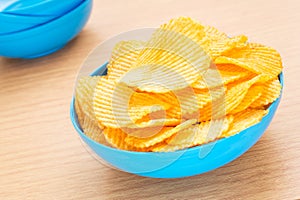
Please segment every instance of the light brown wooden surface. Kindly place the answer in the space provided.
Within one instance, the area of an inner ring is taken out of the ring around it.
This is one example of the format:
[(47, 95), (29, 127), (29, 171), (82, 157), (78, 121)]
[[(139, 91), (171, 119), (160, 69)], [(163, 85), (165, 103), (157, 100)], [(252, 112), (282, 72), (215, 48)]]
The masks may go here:
[[(300, 199), (300, 67), (299, 63), (300, 53), (300, 6), (297, 0), (274, 1), (270, 0), (260, 1), (256, 0), (248, 1), (229, 0), (223, 1), (157, 0), (153, 1), (147, 0), (124, 1), (120, 0), (95, 0), (92, 16), (82, 33), (62, 50), (50, 56), (33, 60), (24, 60), (0, 58), (0, 199), (34, 199), (38, 200), (63, 199), (197, 199)], [(88, 153), (81, 142), (69, 119), (69, 107), (76, 75), (82, 63), (89, 53), (97, 44), (114, 35), (124, 31), (145, 27), (154, 27), (174, 17), (182, 15), (190, 16), (205, 23), (217, 27), (230, 35), (245, 34), (253, 41), (262, 43), (274, 47), (281, 53), (285, 67), (285, 86), (282, 102), (271, 125), (258, 143), (241, 157), (226, 166), (205, 174), (183, 179), (161, 180), (145, 178), (117, 171), (101, 164)]]

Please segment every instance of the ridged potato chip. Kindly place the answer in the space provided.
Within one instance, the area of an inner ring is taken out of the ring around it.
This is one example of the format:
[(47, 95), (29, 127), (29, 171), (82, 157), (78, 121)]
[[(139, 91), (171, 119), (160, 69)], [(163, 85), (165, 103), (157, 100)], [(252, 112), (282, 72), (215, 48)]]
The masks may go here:
[(230, 50), (237, 46), (244, 46), (248, 39), (246, 36), (242, 35), (230, 38), (224, 33), (213, 27), (201, 25), (200, 23), (188, 17), (181, 17), (174, 19), (170, 20), (167, 24), (162, 25), (160, 28), (165, 30), (174, 31), (183, 34), (200, 45), (206, 52), (211, 58), (213, 60), (218, 56), (225, 52)]
[[(180, 123), (180, 119), (156, 119), (148, 121), (143, 122), (138, 124), (134, 122), (136, 122), (143, 117), (151, 113), (159, 110), (168, 109), (169, 105), (154, 97), (148, 94), (136, 92), (130, 88), (123, 84), (117, 84), (114, 80), (108, 79), (100, 81), (96, 88), (94, 98), (94, 108), (96, 117), (99, 123), (106, 127), (115, 128), (128, 127), (133, 128), (137, 128), (150, 127), (164, 125), (168, 126), (172, 125), (176, 125)], [(151, 105), (156, 107), (154, 110), (148, 109)], [(140, 111), (135, 108), (140, 107)], [(135, 107), (131, 107), (133, 104)], [(142, 113), (141, 110), (145, 110)], [(157, 107), (160, 107), (158, 110)]]
[(200, 76), (200, 79), (199, 79), (191, 85), (193, 88), (198, 89), (207, 89), (220, 86), (223, 86), (227, 84), (245, 77), (249, 75), (248, 74), (247, 72), (239, 72), (223, 71), (216, 69), (211, 69), (211, 68), (207, 70), (207, 72), (202, 76)]
[(252, 108), (259, 108), (259, 107), (267, 105), (275, 101), (280, 95), (282, 87), (278, 79), (276, 77), (276, 79), (268, 81), (262, 85), (263, 89), (262, 95), (249, 106)]
[(101, 144), (108, 146), (110, 146), (110, 143), (108, 143), (103, 133), (102, 134), (102, 129), (99, 127), (97, 122), (93, 119), (92, 119), (87, 116), (85, 116), (83, 126), (82, 124), (82, 128), (85, 134), (86, 135), (93, 140)]
[[(79, 79), (76, 87), (75, 94), (75, 106), (77, 103), (77, 107), (80, 107), (81, 112), (83, 112), (83, 114), (88, 116), (92, 119), (96, 119), (95, 118), (93, 103), (93, 99), (94, 93), (97, 83), (107, 77), (101, 76), (87, 76)], [(77, 111), (77, 110), (75, 111), (80, 112), (79, 110)]]
[(106, 127), (117, 128), (126, 126), (133, 123), (129, 116), (128, 111), (128, 107), (131, 94), (135, 91), (122, 84), (116, 84), (114, 80), (105, 79), (100, 82), (99, 81), (94, 94), (94, 99), (93, 99), (95, 115), (99, 123)]
[(229, 127), (230, 127), (233, 120), (233, 116), (227, 116), (226, 118), (204, 122), (202, 122), (199, 124), (194, 125), (175, 134), (171, 137), (166, 140), (167, 144), (163, 145), (161, 145), (152, 149), (154, 151), (160, 152), (173, 151), (191, 147), (207, 143), (212, 141), (218, 138), (220, 138), (223, 133), (228, 131)]
[(89, 137), (95, 141), (102, 144), (107, 145), (109, 145), (108, 144), (104, 137), (102, 133), (102, 131), (97, 122), (95, 117), (93, 105), (93, 97), (94, 91), (96, 87), (97, 82), (106, 77), (94, 76), (92, 77), (88, 76), (87, 77), (83, 77), (79, 79), (75, 92), (75, 110), (77, 114), (78, 120), (79, 123), (84, 133)]
[(192, 19), (189, 17), (178, 17), (180, 18), (172, 19), (167, 23), (160, 26), (161, 29), (168, 30), (180, 33), (188, 37), (194, 41), (198, 43), (205, 37), (205, 30), (204, 32), (205, 27), (196, 21)]
[(127, 138), (127, 134), (120, 129), (109, 128), (105, 128), (103, 131), (103, 135), (104, 135), (108, 143), (112, 146), (119, 149), (128, 150), (135, 150), (137, 149), (130, 145), (128, 145), (125, 141), (126, 136)]
[(220, 98), (216, 99), (215, 99), (210, 103), (205, 106), (201, 109), (200, 110), (200, 121), (206, 121), (208, 120), (221, 118), (232, 111), (233, 110), (242, 102), (247, 93), (249, 88), (254, 84), (260, 81), (264, 80), (264, 76), (258, 76), (254, 78), (242, 83), (231, 86), (226, 92), (224, 96), (220, 96)]
[(256, 124), (261, 121), (261, 120), (268, 112), (268, 110), (261, 110), (251, 109), (247, 109), (243, 111), (234, 115), (234, 119), (232, 124), (228, 131), (222, 134), (222, 137), (228, 137), (236, 134), (247, 128)]
[(136, 60), (141, 50), (145, 44), (146, 43), (142, 41), (138, 41), (133, 40), (129, 41), (122, 41), (117, 44), (114, 48), (109, 62), (107, 66), (107, 76), (111, 79), (117, 79), (121, 77), (123, 75), (130, 70), (131, 67), (133, 67)]
[(192, 120), (188, 120), (180, 124), (175, 127), (164, 127), (158, 132), (149, 137), (141, 138), (143, 137), (137, 137), (129, 135), (126, 137), (125, 142), (129, 144), (136, 147), (141, 148), (149, 147), (161, 142), (170, 137), (176, 133), (191, 126), (191, 125), (196, 123), (198, 121), (194, 119), (190, 119)]
[(204, 25), (188, 17), (179, 17), (168, 22), (155, 31), (148, 41), (123, 41), (118, 43), (113, 50), (111, 57), (107, 66), (108, 70), (107, 75), (103, 77), (88, 77), (80, 79), (77, 85), (74, 104), (79, 124), (86, 135), (97, 142), (123, 150), (145, 152), (153, 151), (157, 152), (174, 151), (204, 144), (220, 138), (232, 136), (257, 123), (268, 113), (267, 107), (279, 97), (281, 92), (281, 86), (278, 77), (282, 69), (281, 59), (279, 53), (273, 49), (259, 44), (247, 42), (248, 38), (244, 35), (230, 37), (216, 28)]
[(269, 47), (266, 47), (262, 45), (253, 43), (248, 43), (247, 47), (233, 49), (227, 53), (223, 56), (218, 57), (215, 61), (216, 64), (232, 64), (240, 66), (244, 68), (257, 74), (264, 74), (270, 76), (270, 79), (278, 76), (282, 70), (282, 64), (280, 54), (275, 50)]
[(230, 113), (234, 114), (242, 111), (246, 109), (254, 102), (259, 98), (260, 98), (263, 92), (263, 86), (259, 84), (258, 84), (250, 87), (247, 93), (244, 98), (235, 109), (230, 112)]
[(179, 33), (170, 30), (158, 29), (153, 35), (151, 39), (147, 42), (136, 62), (136, 66), (124, 75), (119, 81), (127, 85), (138, 89), (144, 91), (158, 93), (163, 93), (176, 90), (179, 90), (187, 87), (198, 79), (200, 74), (204, 73), (209, 68), (211, 61), (209, 57), (199, 45), (189, 38)]

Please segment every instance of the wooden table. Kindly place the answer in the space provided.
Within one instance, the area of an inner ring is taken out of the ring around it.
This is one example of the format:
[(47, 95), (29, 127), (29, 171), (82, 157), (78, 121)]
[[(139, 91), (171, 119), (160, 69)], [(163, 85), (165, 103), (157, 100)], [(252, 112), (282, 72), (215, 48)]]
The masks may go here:
[[(299, 64), (300, 48), (300, 11), (299, 1), (260, 0), (244, 1), (229, 0), (225, 1), (169, 0), (156, 1), (138, 0), (133, 1), (113, 0), (97, 0), (94, 4), (93, 14), (88, 24), (80, 35), (62, 50), (46, 57), (30, 60), (0, 58), (0, 200), (29, 199), (43, 200), (64, 199), (190, 199), (300, 199), (300, 194), (300, 115), (300, 68)], [(230, 35), (245, 34), (253, 41), (262, 43), (274, 47), (281, 53), (285, 67), (285, 86), (282, 102), (271, 125), (258, 143), (245, 154), (230, 164), (208, 173), (189, 178), (171, 180), (149, 179), (117, 171), (101, 164), (88, 153), (81, 142), (69, 119), (69, 106), (72, 95), (74, 81), (82, 62), (96, 45), (110, 37), (124, 31), (145, 27), (154, 27), (174, 17), (182, 15), (190, 16), (205, 23), (217, 27)]]

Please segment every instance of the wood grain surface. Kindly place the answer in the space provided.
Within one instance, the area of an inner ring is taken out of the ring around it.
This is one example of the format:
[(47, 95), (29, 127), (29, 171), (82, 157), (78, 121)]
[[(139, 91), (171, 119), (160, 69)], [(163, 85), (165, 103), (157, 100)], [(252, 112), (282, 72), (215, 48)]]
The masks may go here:
[[(245, 1), (231, 0), (220, 1), (214, 0), (205, 1), (191, 0), (126, 0), (95, 0), (92, 15), (89, 22), (81, 34), (63, 49), (47, 57), (30, 60), (0, 58), (0, 200), (29, 199), (39, 200), (92, 199), (300, 199), (300, 68), (299, 64), (300, 52), (300, 1), (260, 0)], [(230, 35), (245, 34), (253, 41), (274, 47), (281, 53), (284, 64), (285, 85), (283, 98), (275, 117), (267, 131), (255, 146), (239, 158), (223, 167), (208, 173), (189, 178), (168, 180), (144, 178), (118, 171), (105, 166), (88, 153), (69, 120), (69, 106), (77, 73), (83, 61), (97, 44), (121, 32), (144, 27), (154, 27), (180, 15), (190, 16), (205, 23), (216, 27)]]

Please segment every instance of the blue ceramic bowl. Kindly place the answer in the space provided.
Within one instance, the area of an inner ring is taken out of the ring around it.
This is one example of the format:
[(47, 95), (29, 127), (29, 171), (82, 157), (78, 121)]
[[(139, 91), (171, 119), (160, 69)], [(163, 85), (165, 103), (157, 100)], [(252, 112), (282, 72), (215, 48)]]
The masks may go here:
[[(232, 161), (240, 156), (255, 144), (263, 134), (269, 125), (279, 104), (281, 96), (269, 107), (269, 113), (262, 119), (260, 123), (250, 127), (235, 135), (225, 138), (203, 145), (173, 152), (132, 152), (108, 147), (100, 144), (92, 140), (83, 133), (78, 122), (74, 107), (74, 97), (71, 103), (71, 112), (70, 112), (72, 123), (82, 139), (98, 156), (112, 166), (120, 170), (142, 176), (157, 178), (178, 178), (197, 175), (216, 169)], [(92, 75), (101, 75), (106, 73), (106, 64), (105, 64), (94, 72)], [(282, 73), (279, 77), (282, 85), (283, 85), (283, 76)]]
[(51, 17), (43, 16), (38, 17), (30, 16), (15, 15), (9, 14), (0, 13), (0, 35), (6, 34), (10, 34), (15, 32), (22, 31), (26, 29), (29, 29), (34, 27), (45, 23), (51, 20), (52, 19)]
[(43, 56), (54, 52), (60, 49), (65, 45), (79, 33), (82, 29), (86, 23), (90, 15), (91, 10), (92, 6), (92, 0), (84, 0), (82, 4), (81, 4), (71, 11), (67, 13), (61, 17), (54, 20), (50, 22), (34, 28), (28, 30), (6, 35), (0, 35), (0, 56), (15, 58), (34, 58)]
[[(47, 16), (56, 17), (64, 14), (72, 10), (82, 3), (85, 0), (43, 0), (45, 1), (37, 0), (13, 0), (11, 3), (7, 2), (2, 2), (0, 1), (0, 8), (2, 8), (2, 13), (6, 13), (18, 15), (37, 16)], [(2, 3), (3, 5), (2, 7), (1, 5)]]

